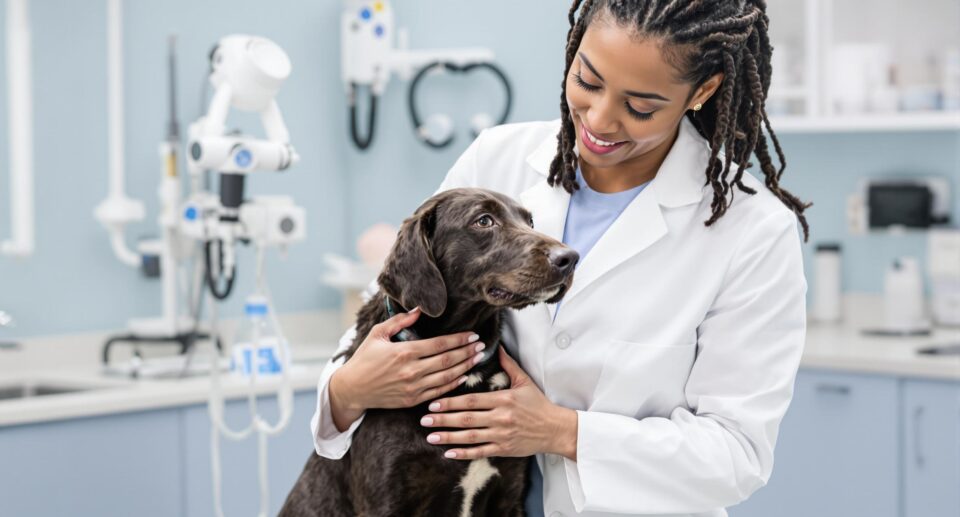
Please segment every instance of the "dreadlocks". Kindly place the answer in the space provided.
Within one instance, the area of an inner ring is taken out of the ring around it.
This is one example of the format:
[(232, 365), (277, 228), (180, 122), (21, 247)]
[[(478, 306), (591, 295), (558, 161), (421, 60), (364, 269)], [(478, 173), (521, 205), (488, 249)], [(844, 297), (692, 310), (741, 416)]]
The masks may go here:
[[(704, 224), (710, 226), (725, 214), (733, 199), (732, 184), (749, 195), (757, 192), (742, 183), (743, 173), (754, 164), (749, 161), (753, 153), (757, 156), (767, 186), (773, 194), (795, 213), (802, 225), (805, 241), (809, 236), (809, 227), (803, 212), (809, 205), (778, 185), (786, 164), (782, 148), (770, 125), (764, 104), (770, 86), (772, 49), (769, 39), (765, 0), (574, 0), (568, 15), (570, 26), (567, 37), (566, 62), (561, 98), (562, 125), (558, 138), (558, 149), (550, 168), (548, 181), (551, 186), (559, 185), (571, 193), (579, 187), (576, 181), (577, 156), (574, 152), (576, 135), (566, 96), (566, 79), (588, 25), (596, 16), (608, 16), (620, 26), (635, 30), (637, 34), (662, 39), (666, 58), (680, 71), (683, 80), (693, 85), (687, 102), (699, 86), (716, 73), (723, 72), (724, 79), (718, 92), (707, 101), (697, 115), (685, 114), (710, 145), (711, 152), (705, 179), (713, 188), (712, 215)], [(780, 164), (779, 169), (773, 165), (764, 129), (772, 142)], [(738, 167), (730, 180), (730, 171), (735, 161)], [(723, 159), (718, 158), (723, 149)]]

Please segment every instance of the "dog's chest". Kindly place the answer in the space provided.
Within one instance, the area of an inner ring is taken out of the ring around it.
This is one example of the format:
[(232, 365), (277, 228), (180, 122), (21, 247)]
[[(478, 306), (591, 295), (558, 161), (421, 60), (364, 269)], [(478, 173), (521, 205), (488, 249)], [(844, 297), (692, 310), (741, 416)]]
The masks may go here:
[(463, 492), (463, 499), (459, 517), (472, 517), (472, 512), (473, 502), (477, 494), (489, 483), (491, 479), (500, 474), (497, 468), (492, 465), (488, 459), (484, 458), (476, 460), (472, 460), (461, 478), (458, 486)]

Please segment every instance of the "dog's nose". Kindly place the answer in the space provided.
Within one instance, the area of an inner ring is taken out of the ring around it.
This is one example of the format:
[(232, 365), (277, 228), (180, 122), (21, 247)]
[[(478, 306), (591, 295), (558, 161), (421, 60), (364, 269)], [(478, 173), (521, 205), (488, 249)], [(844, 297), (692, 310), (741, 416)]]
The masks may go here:
[(548, 257), (551, 265), (556, 271), (562, 275), (566, 275), (572, 271), (576, 265), (579, 259), (579, 255), (575, 250), (565, 247), (559, 247), (551, 250)]

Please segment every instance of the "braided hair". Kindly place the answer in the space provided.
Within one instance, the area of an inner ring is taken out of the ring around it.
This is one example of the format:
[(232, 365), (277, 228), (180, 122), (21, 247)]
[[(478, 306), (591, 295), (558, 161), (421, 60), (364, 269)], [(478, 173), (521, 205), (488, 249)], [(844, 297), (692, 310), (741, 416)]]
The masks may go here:
[[(781, 146), (771, 127), (764, 104), (770, 84), (772, 47), (769, 39), (765, 0), (574, 0), (568, 15), (570, 26), (567, 37), (566, 60), (561, 98), (562, 125), (558, 137), (558, 150), (551, 164), (548, 179), (550, 186), (559, 185), (572, 194), (579, 186), (576, 180), (577, 157), (574, 151), (576, 134), (566, 96), (566, 80), (588, 24), (598, 16), (607, 16), (620, 26), (635, 30), (639, 34), (662, 39), (666, 59), (680, 72), (683, 80), (693, 85), (687, 101), (701, 85), (718, 72), (724, 73), (724, 79), (717, 93), (708, 99), (697, 114), (687, 112), (687, 116), (701, 135), (709, 142), (711, 152), (705, 179), (713, 188), (712, 215), (704, 224), (710, 226), (725, 214), (733, 199), (732, 184), (749, 195), (757, 192), (742, 183), (743, 173), (753, 165), (749, 160), (755, 153), (769, 190), (796, 214), (802, 226), (805, 240), (809, 238), (809, 227), (803, 212), (809, 205), (778, 185), (786, 164)], [(779, 169), (773, 165), (764, 129), (772, 142), (780, 164)], [(730, 174), (733, 161), (738, 164), (731, 180)]]

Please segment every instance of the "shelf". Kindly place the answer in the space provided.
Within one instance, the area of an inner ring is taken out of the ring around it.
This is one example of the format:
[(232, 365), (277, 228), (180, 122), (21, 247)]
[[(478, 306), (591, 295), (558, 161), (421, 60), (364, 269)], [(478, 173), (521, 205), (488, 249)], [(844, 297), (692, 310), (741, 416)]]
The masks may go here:
[(960, 111), (942, 112), (927, 112), (853, 115), (807, 117), (809, 116), (771, 116), (771, 124), (775, 132), (784, 134), (791, 133), (877, 132), (922, 131), (960, 131)]

